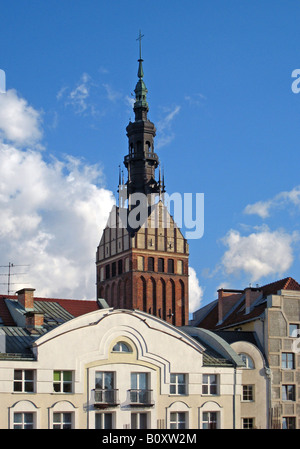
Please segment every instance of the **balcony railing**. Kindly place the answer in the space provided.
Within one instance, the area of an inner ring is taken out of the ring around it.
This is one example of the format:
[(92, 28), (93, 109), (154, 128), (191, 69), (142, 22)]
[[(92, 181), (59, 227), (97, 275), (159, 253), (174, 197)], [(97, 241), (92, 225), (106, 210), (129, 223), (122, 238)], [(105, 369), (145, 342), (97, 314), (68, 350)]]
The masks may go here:
[(115, 406), (119, 405), (118, 393), (118, 389), (95, 389), (94, 392), (95, 393), (94, 398), (94, 406), (98, 408), (103, 408)]
[(132, 389), (130, 390), (129, 391), (129, 405), (132, 406), (139, 406), (150, 407), (154, 405), (153, 396), (153, 392), (152, 390), (144, 389)]
[(156, 153), (152, 152), (145, 151), (143, 152), (138, 152), (134, 153), (134, 152), (129, 154), (124, 157), (124, 162), (127, 163), (131, 160), (134, 159), (149, 159), (158, 160), (158, 157)]

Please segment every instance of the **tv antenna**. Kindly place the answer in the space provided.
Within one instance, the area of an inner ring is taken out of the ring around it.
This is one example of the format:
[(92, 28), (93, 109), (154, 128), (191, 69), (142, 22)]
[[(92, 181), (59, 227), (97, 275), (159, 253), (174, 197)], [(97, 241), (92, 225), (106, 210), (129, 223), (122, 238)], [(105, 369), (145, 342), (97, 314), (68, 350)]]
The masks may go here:
[(31, 265), (17, 265), (10, 262), (9, 263), (8, 265), (0, 265), (1, 268), (8, 268), (8, 272), (9, 273), (5, 274), (6, 273), (0, 274), (0, 276), (7, 276), (7, 282), (0, 282), (1, 285), (7, 285), (7, 293), (9, 296), (11, 289), (10, 291), (10, 286), (13, 285), (19, 284), (23, 284), (25, 283), (15, 282), (11, 282), (11, 276), (14, 276), (28, 274), (26, 273), (12, 273), (12, 269), (16, 267), (27, 267)]

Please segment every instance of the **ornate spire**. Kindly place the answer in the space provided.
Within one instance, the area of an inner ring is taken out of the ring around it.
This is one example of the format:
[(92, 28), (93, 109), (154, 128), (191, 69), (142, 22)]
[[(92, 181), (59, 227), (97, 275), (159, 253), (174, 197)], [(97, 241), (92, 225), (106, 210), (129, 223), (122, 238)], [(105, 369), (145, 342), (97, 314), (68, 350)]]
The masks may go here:
[(142, 62), (143, 63), (141, 47), (141, 41), (144, 36), (140, 30), (138, 39), (139, 41), (139, 56), (138, 63), (139, 61), (138, 72), (138, 76), (139, 80), (136, 85), (135, 90), (135, 101), (134, 105), (135, 119), (138, 120), (143, 120), (147, 119), (147, 113), (149, 109), (147, 101), (147, 89), (145, 84), (143, 80), (144, 75)]

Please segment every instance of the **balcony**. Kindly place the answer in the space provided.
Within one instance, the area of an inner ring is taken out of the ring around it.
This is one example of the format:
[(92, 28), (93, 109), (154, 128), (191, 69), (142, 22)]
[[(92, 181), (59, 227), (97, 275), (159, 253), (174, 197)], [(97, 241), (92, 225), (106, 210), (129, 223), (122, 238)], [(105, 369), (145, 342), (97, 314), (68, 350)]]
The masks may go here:
[(154, 406), (153, 395), (153, 390), (143, 389), (132, 389), (130, 390), (129, 391), (129, 405), (132, 407), (150, 407)]
[(102, 409), (110, 407), (118, 406), (119, 404), (118, 394), (118, 390), (114, 389), (95, 389), (94, 392), (94, 407), (97, 408)]

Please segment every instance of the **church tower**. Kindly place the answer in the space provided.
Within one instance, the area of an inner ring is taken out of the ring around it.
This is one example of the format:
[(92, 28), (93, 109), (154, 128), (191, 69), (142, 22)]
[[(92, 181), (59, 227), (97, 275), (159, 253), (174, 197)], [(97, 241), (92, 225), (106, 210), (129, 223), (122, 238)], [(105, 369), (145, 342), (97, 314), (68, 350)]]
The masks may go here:
[[(143, 79), (144, 75), (141, 54), (141, 35), (139, 35), (140, 53), (138, 63), (138, 81), (135, 88), (135, 100), (134, 107), (135, 121), (129, 123), (126, 129), (128, 140), (128, 153), (123, 160), (127, 171), (127, 180), (125, 184), (119, 172), (119, 204), (113, 208), (96, 253), (97, 281), (97, 298), (104, 298), (110, 307), (142, 310), (159, 317), (177, 326), (188, 325), (188, 244), (164, 204), (165, 185), (161, 175), (158, 156), (154, 151), (155, 126), (148, 118), (147, 89)], [(158, 181), (155, 174), (157, 167), (159, 171)], [(147, 200), (144, 204), (142, 198)]]

